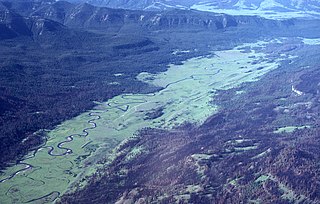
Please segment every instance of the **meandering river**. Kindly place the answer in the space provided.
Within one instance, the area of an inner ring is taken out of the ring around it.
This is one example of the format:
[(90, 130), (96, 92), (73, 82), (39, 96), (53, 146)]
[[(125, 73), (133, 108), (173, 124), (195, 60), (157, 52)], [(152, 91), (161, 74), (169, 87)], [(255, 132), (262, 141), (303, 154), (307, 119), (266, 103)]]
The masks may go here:
[(285, 55), (278, 59), (272, 61), (268, 59), (266, 54), (259, 52), (255, 52), (253, 48), (264, 47), (268, 42), (260, 42), (242, 45), (231, 50), (218, 51), (206, 56), (189, 59), (181, 65), (171, 65), (166, 72), (156, 74), (142, 73), (136, 77), (142, 81), (164, 88), (158, 92), (150, 94), (125, 94), (117, 96), (96, 106), (94, 110), (89, 111), (63, 123), (48, 133), (47, 141), (40, 147), (29, 154), (15, 165), (6, 169), (0, 176), (0, 197), (1, 203), (52, 203), (61, 195), (77, 186), (85, 185), (88, 177), (97, 171), (100, 167), (114, 158), (114, 150), (120, 143), (133, 136), (142, 128), (146, 127), (171, 129), (185, 122), (190, 122), (200, 124), (213, 114), (218, 111), (218, 107), (211, 102), (216, 90), (233, 88), (244, 82), (257, 81), (261, 76), (278, 67), (280, 61), (289, 57)]

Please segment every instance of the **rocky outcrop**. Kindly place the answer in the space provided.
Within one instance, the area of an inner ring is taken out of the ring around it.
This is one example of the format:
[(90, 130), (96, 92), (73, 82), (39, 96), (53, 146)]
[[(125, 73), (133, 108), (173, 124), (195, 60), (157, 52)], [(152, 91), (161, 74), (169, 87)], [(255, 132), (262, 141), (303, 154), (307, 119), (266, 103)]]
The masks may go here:
[(130, 0), (70, 0), (68, 1), (78, 3), (83, 2), (87, 2), (91, 4), (110, 7), (115, 8), (138, 9), (143, 10), (163, 10), (175, 8), (183, 8), (187, 9), (197, 4), (200, 5), (208, 5), (214, 8), (219, 9), (249, 9), (254, 10), (258, 9), (263, 10), (271, 10), (294, 11), (309, 11), (320, 12), (320, 2), (316, 0), (230, 0), (226, 1), (216, 0), (207, 1), (199, 0), (173, 0), (169, 1), (165, 0), (146, 0), (142, 1)]
[(231, 27), (249, 25), (262, 27), (271, 25), (274, 26), (278, 24), (274, 21), (268, 20), (254, 16), (236, 16), (236, 17), (224, 14), (211, 13), (207, 12), (202, 12), (194, 10), (178, 10), (176, 9), (164, 11), (139, 11), (119, 9), (114, 9), (103, 7), (96, 7), (86, 3), (76, 5), (61, 1), (40, 8), (34, 12), (30, 12), (29, 16), (37, 16), (43, 18), (50, 19), (61, 23), (67, 26), (79, 28), (101, 29), (103, 30), (114, 29), (118, 30), (127, 26), (154, 30), (183, 28), (194, 29), (219, 30)]
[(15, 37), (19, 35), (31, 35), (31, 33), (29, 29), (25, 18), (13, 12), (8, 9), (2, 4), (0, 2), (0, 39), (6, 39)]
[[(295, 24), (294, 20), (281, 21), (269, 20), (255, 16), (233, 16), (222, 14), (192, 10), (180, 10), (176, 9), (164, 11), (139, 11), (119, 9), (114, 9), (103, 7), (97, 7), (86, 3), (82, 4), (73, 4), (63, 1), (59, 1), (54, 3), (40, 4), (36, 2), (32, 6), (29, 1), (22, 3), (29, 5), (24, 9), (17, 3), (13, 4), (9, 3), (3, 4), (0, 11), (1, 34), (2, 38), (7, 38), (14, 37), (18, 35), (42, 35), (44, 31), (51, 31), (63, 29), (63, 25), (72, 28), (81, 29), (101, 30), (105, 32), (117, 32), (125, 30), (131, 32), (136, 31), (179, 30), (184, 29), (202, 31), (213, 31), (224, 30), (233, 27), (242, 27), (245, 29), (263, 29), (267, 31), (279, 28), (291, 26)], [(19, 15), (21, 10), (25, 17)]]
[(26, 17), (22, 16), (9, 8), (4, 4), (0, 3), (0, 40), (4, 39), (8, 39), (20, 36), (25, 36), (34, 38), (41, 35), (50, 34), (58, 31), (62, 31), (66, 30), (65, 26), (59, 23), (49, 19), (38, 16), (34, 16)]

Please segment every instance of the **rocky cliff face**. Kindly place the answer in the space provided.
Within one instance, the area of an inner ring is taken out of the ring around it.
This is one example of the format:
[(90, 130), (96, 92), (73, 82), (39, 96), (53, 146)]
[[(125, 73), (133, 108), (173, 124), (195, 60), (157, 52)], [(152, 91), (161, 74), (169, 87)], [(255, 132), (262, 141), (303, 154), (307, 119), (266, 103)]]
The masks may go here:
[[(240, 11), (247, 11), (245, 12), (241, 12), (241, 15), (253, 15), (270, 16), (270, 18), (274, 18), (278, 19), (282, 18), (303, 17), (313, 17), (320, 18), (320, 0), (230, 0), (226, 1), (216, 0), (148, 0), (141, 1), (131, 0), (67, 0), (78, 3), (86, 2), (94, 5), (111, 7), (112, 8), (121, 8), (139, 10), (153, 10), (160, 11), (158, 10), (182, 9), (192, 9), (209, 11), (216, 12), (216, 11), (236, 14)], [(274, 17), (273, 14), (267, 12), (272, 12), (279, 13), (284, 12), (291, 13), (288, 15), (282, 15)], [(228, 11), (224, 11), (227, 9)]]
[(112, 8), (116, 8), (136, 10), (150, 10), (155, 11), (175, 9), (197, 9), (201, 10), (207, 8), (212, 11), (216, 10), (225, 9), (229, 9), (237, 11), (242, 10), (252, 11), (256, 11), (291, 12), (303, 12), (320, 16), (320, 0), (230, 0), (226, 1), (216, 0), (151, 0), (81, 0), (4, 0), (5, 2), (9, 2), (13, 4), (23, 4), (24, 10), (28, 7), (31, 1), (39, 5), (49, 4), (53, 4), (59, 1), (66, 1), (77, 4), (88, 3), (96, 6), (100, 6)]
[(173, 7), (178, 8), (189, 8), (193, 5), (198, 4), (206, 4), (214, 6), (216, 8), (224, 9), (228, 9), (232, 8), (237, 9), (241, 8), (244, 9), (250, 8), (251, 9), (263, 9), (282, 8), (288, 10), (302, 10), (306, 11), (310, 10), (320, 12), (320, 1), (316, 0), (230, 0), (226, 1), (216, 0), (209, 0), (205, 1), (201, 0), (164, 0), (145, 0), (141, 1), (129, 0), (68, 0), (74, 2), (87, 2), (96, 5), (112, 7), (117, 8), (142, 9), (156, 10), (157, 9), (168, 9)]
[(60, 23), (55, 21), (48, 18), (43, 17), (39, 15), (37, 16), (23, 16), (17, 13), (16, 11), (6, 4), (0, 2), (0, 40), (4, 39), (8, 39), (20, 36), (25, 36), (34, 38), (38, 36), (45, 35), (50, 35), (57, 32), (63, 32), (68, 31), (66, 27)]
[[(86, 3), (82, 4), (72, 4), (68, 2), (60, 1), (53, 3), (39, 5), (37, 2), (33, 3), (27, 2), (21, 3), (29, 6), (24, 7), (19, 4), (6, 3), (1, 5), (0, 16), (2, 34), (3, 38), (13, 37), (19, 35), (43, 35), (43, 33), (64, 29), (63, 25), (68, 27), (80, 29), (83, 28), (87, 29), (102, 30), (106, 32), (117, 32), (121, 30), (150, 30), (179, 29), (202, 30), (213, 31), (226, 29), (232, 27), (244, 27), (272, 29), (293, 24), (293, 21), (279, 21), (269, 20), (254, 16), (233, 16), (222, 14), (207, 12), (202, 12), (194, 10), (180, 10), (176, 9), (164, 11), (142, 11), (118, 9), (114, 9), (103, 7), (97, 7)], [(25, 17), (21, 17), (20, 13), (24, 13)]]
[(0, 31), (1, 29), (0, 35), (0, 39), (12, 38), (17, 36), (20, 35), (31, 35), (31, 33), (27, 24), (28, 24), (26, 20), (21, 16), (11, 11), (6, 7), (2, 4), (0, 2)]
[(221, 14), (203, 14), (199, 12), (193, 11), (172, 10), (164, 12), (158, 12), (152, 11), (148, 12), (144, 11), (137, 11), (117, 9), (113, 9), (102, 7), (97, 7), (84, 3), (85, 4), (75, 5), (64, 2), (57, 2), (57, 3), (44, 7), (30, 14), (32, 16), (40, 16), (44, 18), (51, 19), (72, 27), (98, 28), (103, 29), (113, 27), (121, 27), (128, 24), (132, 24), (147, 28), (161, 29), (164, 28), (187, 27), (194, 27), (210, 29), (219, 29), (237, 25), (237, 20), (230, 16)]
[[(27, 16), (38, 19), (41, 18), (55, 21), (70, 27), (109, 30), (114, 30), (116, 31), (125, 27), (132, 27), (142, 29), (154, 30), (183, 28), (194, 29), (219, 30), (230, 27), (241, 26), (257, 26), (261, 27), (276, 26), (281, 26), (282, 22), (278, 22), (264, 19), (258, 17), (240, 16), (233, 16), (208, 12), (201, 12), (194, 10), (181, 10), (175, 9), (164, 11), (140, 11), (117, 9), (112, 9), (104, 7), (97, 7), (86, 3), (82, 4), (73, 4), (62, 1), (54, 3), (40, 6), (37, 4), (28, 7)], [(6, 7), (18, 12), (21, 8), (15, 5), (11, 4)], [(25, 8), (22, 12), (26, 12)]]

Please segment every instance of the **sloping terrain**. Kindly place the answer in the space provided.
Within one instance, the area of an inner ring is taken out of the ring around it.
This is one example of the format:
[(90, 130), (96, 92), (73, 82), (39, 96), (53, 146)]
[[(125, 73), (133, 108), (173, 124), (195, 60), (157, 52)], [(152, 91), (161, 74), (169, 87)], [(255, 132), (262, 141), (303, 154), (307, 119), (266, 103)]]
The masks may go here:
[(109, 32), (117, 32), (121, 29), (126, 29), (126, 27), (137, 30), (145, 28), (150, 29), (159, 30), (172, 28), (173, 29), (181, 28), (194, 29), (203, 29), (216, 30), (238, 25), (239, 24), (250, 24), (250, 26), (273, 26), (279, 22), (273, 21), (269, 21), (265, 19), (245, 17), (239, 17), (235, 18), (231, 16), (222, 14), (207, 13), (195, 11), (174, 10), (166, 11), (137, 11), (118, 9), (112, 9), (104, 7), (96, 7), (86, 3), (82, 4), (72, 4), (64, 1), (60, 1), (55, 3), (40, 6), (36, 3), (29, 2), (28, 4), (32, 4), (27, 8), (21, 8), (21, 5), (16, 3), (4, 3), (6, 9), (9, 9), (19, 14), (21, 9), (26, 16), (35, 17), (39, 17), (59, 22), (69, 27), (80, 28), (84, 28), (97, 30), (102, 29)]
[[(165, 0), (148, 0), (144, 1), (136, 2), (132, 0), (90, 0), (88, 1), (81, 1), (83, 2), (87, 2), (96, 5), (114, 7), (120, 7), (132, 9), (157, 9), (157, 5), (161, 9), (161, 5), (165, 8), (179, 7), (182, 8), (188, 8), (193, 5), (201, 3), (206, 4), (210, 4), (216, 7), (216, 8), (227, 9), (233, 8), (238, 9), (262, 9), (279, 8), (295, 10), (315, 11), (319, 11), (319, 1), (315, 0), (310, 1), (302, 0), (291, 0), (287, 1), (283, 0), (235, 0), (223, 1), (213, 0), (209, 1), (189, 0), (184, 0), (180, 1), (174, 0), (169, 1)], [(70, 0), (70, 2), (82, 2), (79, 0)]]
[(308, 1), (310, 0), (230, 0), (226, 1), (214, 0), (207, 1), (193, 0), (184, 0), (180, 1), (176, 0), (169, 1), (165, 0), (155, 0), (139, 1), (139, 2), (132, 0), (91, 0), (87, 1), (81, 0), (70, 0), (70, 1), (79, 3), (84, 2), (88, 2), (95, 5), (106, 6), (114, 8), (122, 8), (138, 10), (168, 10), (177, 8), (178, 9), (192, 9), (209, 11), (240, 15), (260, 15), (271, 18), (287, 18), (293, 17), (319, 17), (320, 7), (320, 2), (317, 0)]

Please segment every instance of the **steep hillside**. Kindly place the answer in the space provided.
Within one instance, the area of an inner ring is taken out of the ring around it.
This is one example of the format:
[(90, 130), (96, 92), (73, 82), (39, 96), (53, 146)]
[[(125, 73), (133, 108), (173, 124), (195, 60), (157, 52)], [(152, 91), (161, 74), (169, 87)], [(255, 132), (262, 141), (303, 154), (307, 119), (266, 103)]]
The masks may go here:
[(218, 30), (222, 30), (228, 27), (246, 26), (253, 27), (261, 27), (269, 32), (273, 32), (273, 29), (267, 29), (271, 28), (279, 27), (291, 25), (293, 21), (273, 21), (257, 17), (237, 16), (208, 12), (202, 12), (194, 10), (185, 10), (173, 9), (165, 11), (139, 11), (119, 9), (112, 9), (105, 7), (97, 7), (86, 3), (82, 4), (73, 4), (63, 1), (59, 1), (55, 3), (46, 4), (39, 6), (39, 3), (28, 3), (29, 7), (26, 9), (19, 4), (15, 3), (6, 3), (5, 6), (15, 12), (23, 14), (30, 17), (38, 17), (59, 22), (69, 27), (99, 30), (107, 30), (112, 32), (116, 32), (122, 29), (126, 30), (134, 29), (139, 30), (143, 29), (150, 30), (177, 29)]
[[(80, 2), (89, 2), (89, 3), (101, 6), (106, 6), (114, 8), (122, 8), (142, 10), (164, 10), (176, 8), (183, 9), (193, 9), (209, 11), (226, 13), (230, 14), (253, 15), (262, 15), (266, 17), (279, 18), (302, 17), (308, 17), (315, 16), (319, 17), (320, 7), (320, 2), (317, 0), (310, 0), (312, 1), (304, 0), (235, 0), (224, 1), (216, 0), (207, 1), (193, 0), (185, 0), (181, 1), (175, 0), (170, 1), (164, 0), (154, 0), (138, 1), (131, 0), (71, 0), (70, 1), (79, 3)], [(267, 12), (287, 12), (287, 14), (282, 16), (273, 16), (275, 15)], [(243, 11), (241, 13), (238, 11)]]
[(29, 28), (27, 20), (21, 16), (13, 12), (8, 9), (1, 3), (0, 4), (0, 27), (1, 31), (0, 35), (0, 39), (6, 39), (15, 37), (19, 35), (31, 36), (31, 32)]
[[(147, 11), (136, 11), (117, 9), (112, 9), (104, 7), (96, 7), (86, 3), (77, 5), (71, 4), (67, 2), (62, 1), (42, 6), (35, 5), (31, 8), (37, 7), (37, 10), (29, 9), (28, 16), (33, 17), (39, 17), (59, 22), (70, 27), (80, 28), (103, 29), (113, 28), (117, 30), (125, 26), (136, 26), (136, 29), (143, 28), (155, 30), (173, 28), (184, 28), (182, 27), (193, 29), (193, 28), (214, 30), (221, 29), (232, 26), (236, 26), (239, 24), (256, 24), (254, 26), (272, 23), (262, 19), (254, 19), (240, 17), (236, 18), (222, 14), (205, 13), (194, 11), (172, 10), (164, 12)], [(16, 5), (7, 3), (6, 6), (16, 12), (25, 13), (27, 10)]]
[(60, 34), (70, 35), (70, 31), (62, 24), (52, 20), (38, 16), (32, 16), (28, 17), (28, 16), (23, 17), (19, 12), (19, 14), (13, 10), (4, 3), (0, 3), (0, 31), (1, 29), (0, 36), (0, 40), (12, 38), (22, 36), (33, 38), (49, 38), (49, 35), (54, 41), (55, 35)]

